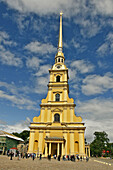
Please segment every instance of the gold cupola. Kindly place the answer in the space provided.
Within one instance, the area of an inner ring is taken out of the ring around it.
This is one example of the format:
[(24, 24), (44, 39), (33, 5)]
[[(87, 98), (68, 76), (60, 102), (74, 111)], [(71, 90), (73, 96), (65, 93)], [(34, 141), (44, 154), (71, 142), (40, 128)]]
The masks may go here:
[(59, 31), (59, 35), (58, 48), (56, 49), (58, 49), (57, 53), (55, 57), (55, 63), (60, 63), (64, 64), (65, 56), (64, 58), (63, 49), (62, 36), (62, 17), (63, 13), (61, 11), (60, 14), (60, 22)]

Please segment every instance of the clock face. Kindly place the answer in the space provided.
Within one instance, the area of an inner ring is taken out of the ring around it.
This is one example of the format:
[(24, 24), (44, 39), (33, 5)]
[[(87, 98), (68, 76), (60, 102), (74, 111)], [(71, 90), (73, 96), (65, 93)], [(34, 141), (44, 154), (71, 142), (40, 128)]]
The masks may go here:
[(59, 65), (57, 65), (57, 67), (59, 70), (61, 66)]

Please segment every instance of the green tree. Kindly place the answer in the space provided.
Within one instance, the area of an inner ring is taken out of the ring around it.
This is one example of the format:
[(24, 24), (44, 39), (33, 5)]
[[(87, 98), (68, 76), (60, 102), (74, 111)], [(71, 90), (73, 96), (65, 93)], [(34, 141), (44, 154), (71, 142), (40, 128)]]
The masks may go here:
[(91, 154), (93, 156), (102, 156), (102, 151), (107, 149), (108, 144), (109, 140), (108, 135), (107, 133), (103, 131), (104, 132), (96, 132), (94, 133), (95, 137), (94, 135), (94, 141), (90, 144)]
[(16, 133), (18, 132), (12, 133), (12, 134), (23, 139), (24, 141), (29, 137), (30, 131), (26, 130), (25, 130), (20, 133)]

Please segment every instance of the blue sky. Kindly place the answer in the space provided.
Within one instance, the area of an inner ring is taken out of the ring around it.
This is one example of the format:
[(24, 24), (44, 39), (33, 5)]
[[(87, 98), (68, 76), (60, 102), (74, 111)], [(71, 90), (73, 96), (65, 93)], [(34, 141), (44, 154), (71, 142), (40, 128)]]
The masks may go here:
[(112, 134), (113, 126), (113, 0), (100, 0), (102, 1), (94, 0), (91, 1), (87, 0), (55, 0), (57, 1), (47, 0), (0, 0), (0, 129), (11, 132), (17, 131), (20, 132), (24, 129), (28, 129), (29, 122), (31, 122), (34, 116), (38, 116), (40, 113), (40, 104), (42, 99), (46, 97), (47, 93), (47, 85), (49, 81), (49, 74), (48, 70), (54, 63), (54, 58), (57, 51), (59, 28), (59, 14), (62, 9), (63, 13), (63, 49), (65, 57), (65, 63), (69, 70), (69, 81), (70, 97), (74, 98), (76, 105), (75, 111), (76, 115), (81, 116), (86, 127), (86, 133), (87, 141), (90, 142), (93, 140), (93, 133), (96, 131), (106, 131), (108, 134), (111, 141), (113, 141), (113, 132)]

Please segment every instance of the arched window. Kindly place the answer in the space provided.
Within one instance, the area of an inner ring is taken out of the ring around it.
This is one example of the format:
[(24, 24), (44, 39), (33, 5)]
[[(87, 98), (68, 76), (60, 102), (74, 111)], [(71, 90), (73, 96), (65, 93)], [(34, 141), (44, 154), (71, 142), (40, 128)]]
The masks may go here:
[(60, 116), (57, 112), (54, 116), (54, 122), (60, 122)]
[(62, 62), (63, 64), (63, 59), (61, 60)]
[(58, 62), (60, 62), (60, 58), (58, 58)]
[(56, 82), (60, 82), (60, 76), (57, 76), (56, 78)]
[(55, 101), (60, 101), (60, 94), (57, 93), (55, 96)]

